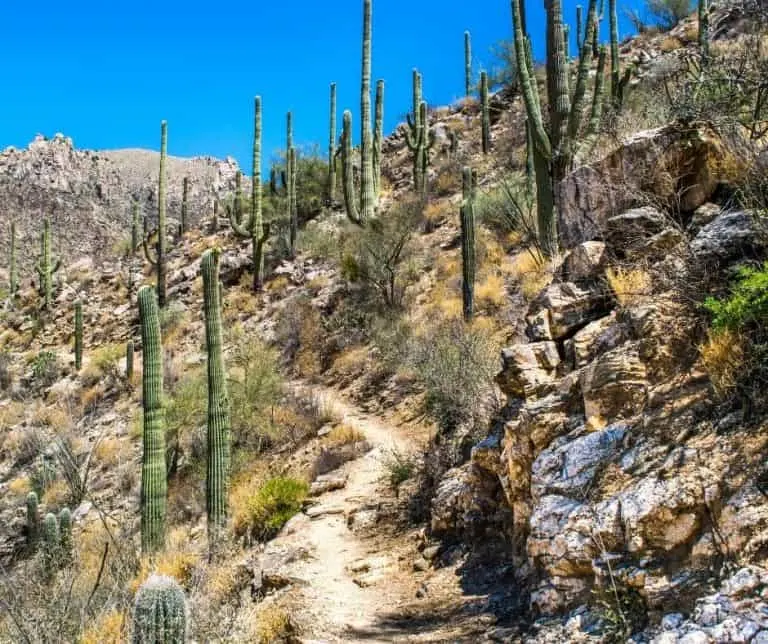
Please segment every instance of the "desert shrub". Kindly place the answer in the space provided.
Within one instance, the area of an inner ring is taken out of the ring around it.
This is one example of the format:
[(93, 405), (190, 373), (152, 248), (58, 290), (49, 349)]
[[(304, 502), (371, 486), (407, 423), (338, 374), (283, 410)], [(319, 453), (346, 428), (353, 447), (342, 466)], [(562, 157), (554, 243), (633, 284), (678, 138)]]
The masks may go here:
[(165, 400), (166, 422), (166, 461), (169, 473), (176, 472), (183, 451), (187, 451), (190, 462), (193, 466), (201, 466), (205, 456), (205, 447), (201, 429), (206, 425), (207, 402), (207, 376), (204, 369), (197, 369), (181, 377)]
[(606, 271), (606, 278), (611, 289), (620, 305), (627, 306), (639, 300), (651, 293), (652, 282), (650, 274), (642, 268), (629, 269), (609, 267)]
[(305, 377), (311, 377), (323, 372), (330, 366), (334, 348), (326, 328), (327, 320), (312, 304), (311, 300), (305, 294), (295, 298), (280, 312), (275, 326), (276, 344), (280, 347), (283, 359)]
[(688, 16), (691, 10), (691, 0), (646, 0), (646, 9), (653, 22), (663, 29), (668, 30), (673, 28), (684, 18)]
[(85, 387), (92, 386), (100, 381), (103, 377), (108, 377), (114, 380), (120, 379), (122, 375), (120, 366), (125, 354), (125, 345), (117, 343), (112, 343), (99, 346), (91, 351), (88, 357), (88, 363), (81, 373), (81, 379)]
[(255, 539), (266, 540), (275, 536), (286, 522), (301, 509), (302, 504), (308, 493), (308, 486), (306, 482), (288, 477), (276, 477), (268, 480), (259, 487), (247, 502), (248, 520), (248, 530)]
[(12, 382), (12, 377), (10, 372), (11, 356), (7, 350), (2, 350), (0, 353), (0, 390), (5, 391), (10, 389)]
[(38, 386), (45, 387), (50, 386), (59, 378), (60, 370), (56, 354), (50, 351), (44, 350), (38, 353), (34, 358), (32, 362), (32, 374), (34, 383)]
[[(724, 393), (733, 392), (743, 405), (747, 413), (765, 405), (765, 385), (768, 380), (768, 262), (758, 267), (741, 267), (728, 294), (719, 298), (710, 296), (703, 305), (712, 317), (709, 338), (702, 351), (704, 362), (714, 369), (714, 383)], [(742, 357), (737, 367), (731, 360), (738, 355)], [(733, 357), (727, 356), (728, 346), (732, 346)]]
[(478, 192), (476, 206), (476, 215), (480, 221), (502, 238), (517, 243), (522, 242), (535, 243), (537, 238), (536, 231), (536, 219), (535, 202), (528, 188), (525, 177), (519, 174), (510, 174), (497, 185), (487, 190)]
[(387, 481), (391, 488), (397, 491), (401, 484), (413, 478), (417, 475), (419, 467), (419, 461), (417, 457), (394, 448), (385, 455), (383, 462), (387, 475)]
[(332, 228), (314, 224), (316, 225), (308, 225), (299, 236), (298, 243), (302, 252), (312, 257), (323, 259), (337, 258), (339, 246), (339, 242), (338, 235)]

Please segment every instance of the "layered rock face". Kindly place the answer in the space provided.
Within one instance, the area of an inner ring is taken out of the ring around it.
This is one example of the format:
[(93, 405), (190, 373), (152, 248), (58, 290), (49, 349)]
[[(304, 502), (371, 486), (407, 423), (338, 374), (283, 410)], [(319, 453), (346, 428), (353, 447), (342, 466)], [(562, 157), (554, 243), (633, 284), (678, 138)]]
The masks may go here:
[[(52, 140), (39, 136), (24, 150), (9, 148), (0, 153), (0, 203), (4, 204), (0, 221), (0, 252), (5, 256), (9, 247), (8, 223), (15, 218), (20, 247), (19, 261), (23, 269), (29, 269), (37, 256), (43, 216), (51, 218), (54, 252), (67, 260), (87, 254), (98, 257), (115, 242), (130, 236), (131, 200), (138, 199), (142, 214), (156, 218), (159, 154), (148, 150), (121, 150), (98, 152), (76, 149), (71, 139), (58, 134)], [(181, 209), (182, 183), (185, 176), (190, 177), (189, 212), (192, 225), (211, 216), (214, 195), (222, 197), (233, 189), (237, 164), (231, 159), (223, 161), (207, 157), (187, 159), (168, 157), (168, 218), (177, 220)], [(22, 279), (26, 279), (32, 272), (22, 271)]]

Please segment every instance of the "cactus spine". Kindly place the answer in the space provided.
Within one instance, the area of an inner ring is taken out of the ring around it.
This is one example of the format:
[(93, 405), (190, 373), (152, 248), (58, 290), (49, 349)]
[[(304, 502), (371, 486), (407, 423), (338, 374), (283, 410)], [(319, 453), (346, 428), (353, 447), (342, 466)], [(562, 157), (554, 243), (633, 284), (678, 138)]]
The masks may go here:
[(187, 232), (188, 202), (189, 181), (189, 177), (185, 176), (183, 179), (182, 188), (182, 202), (181, 207), (180, 230), (180, 236)]
[(27, 495), (26, 502), (26, 515), (27, 537), (27, 544), (30, 551), (34, 550), (39, 540), (41, 530), (38, 503), (38, 497), (36, 493), (32, 491)]
[(462, 253), (462, 292), (464, 320), (468, 322), (472, 320), (473, 314), (475, 271), (475, 227), (474, 204), (475, 190), (473, 172), (469, 167), (463, 167), (463, 199), (460, 211), (461, 239)]
[(464, 47), (465, 69), (465, 96), (468, 97), (472, 94), (472, 82), (471, 59), (471, 36), (469, 31), (464, 31)]
[(708, 0), (698, 0), (698, 23), (699, 27), (698, 42), (701, 52), (702, 60), (706, 63), (709, 57), (709, 9)]
[(82, 366), (83, 338), (83, 328), (82, 305), (82, 301), (76, 300), (74, 307), (74, 324), (75, 336), (74, 340), (75, 360), (75, 368), (78, 372)]
[(126, 370), (125, 374), (126, 378), (129, 382), (133, 379), (134, 369), (134, 344), (133, 340), (128, 340), (126, 347)]
[(42, 531), (42, 546), (43, 566), (46, 576), (50, 578), (54, 573), (59, 562), (60, 548), (60, 536), (59, 527), (56, 516), (52, 513), (48, 513), (43, 520)]
[(153, 574), (144, 583), (137, 593), (134, 605), (132, 644), (185, 644), (187, 629), (187, 617), (184, 593), (178, 583), (170, 577)]
[(163, 364), (158, 305), (153, 287), (143, 286), (138, 293), (138, 298), (143, 354), (143, 447), (141, 493), (141, 534), (142, 552), (151, 554), (164, 548), (165, 538), (166, 497), (167, 491), (165, 453), (165, 411), (162, 400), (163, 390)]
[(210, 249), (203, 254), (201, 262), (204, 293), (204, 308), (206, 335), (208, 384), (207, 468), (206, 487), (207, 514), (210, 545), (215, 548), (219, 531), (226, 525), (229, 468), (230, 458), (230, 411), (222, 349), (221, 305), (219, 287), (219, 249)]
[(52, 302), (53, 284), (53, 275), (59, 270), (61, 263), (60, 258), (53, 262), (51, 255), (51, 241), (50, 222), (48, 218), (44, 218), (43, 223), (43, 231), (41, 235), (41, 255), (36, 268), (40, 282), (40, 294), (43, 298), (43, 309), (50, 310)]
[(480, 77), (480, 88), (482, 123), (482, 149), (484, 155), (490, 153), (490, 127), (489, 104), (489, 99), (488, 80), (487, 73), (483, 70)]
[(70, 510), (65, 507), (60, 511), (58, 519), (59, 521), (60, 543), (61, 561), (65, 565), (71, 561), (73, 550), (72, 525), (72, 516)]
[(373, 146), (371, 126), (370, 88), (371, 66), (371, 0), (363, 0), (362, 74), (361, 87), (361, 180), (359, 203), (356, 199), (353, 178), (352, 139), (352, 116), (350, 111), (346, 110), (343, 115), (342, 144), (342, 175), (345, 204), (348, 218), (356, 225), (363, 226), (374, 216), (376, 207), (373, 154)]
[(337, 108), (336, 83), (330, 83), (330, 121), (329, 128), (328, 177), (328, 183), (327, 192), (329, 205), (334, 204), (336, 193), (336, 135), (337, 125), (336, 121), (337, 115)]
[(145, 217), (144, 223), (145, 235), (143, 246), (148, 261), (156, 267), (157, 283), (157, 298), (160, 307), (164, 307), (166, 302), (166, 202), (167, 180), (166, 172), (167, 154), (167, 121), (161, 121), (161, 140), (160, 163), (158, 190), (158, 221), (156, 251), (156, 255), (153, 259), (148, 243), (150, 236), (147, 230), (147, 222)]
[(565, 56), (562, 23), (562, 6), (560, 0), (551, 0), (547, 10), (547, 83), (550, 106), (548, 130), (542, 115), (542, 106), (534, 76), (529, 41), (522, 31), (521, 0), (512, 0), (515, 54), (526, 111), (531, 128), (537, 196), (538, 241), (543, 255), (550, 257), (558, 251), (556, 224), (556, 188), (569, 169), (580, 146), (579, 132), (585, 101), (586, 83), (591, 62), (590, 49), (596, 25), (596, 0), (589, 0), (586, 31), (579, 57), (575, 86), (572, 95), (569, 89), (569, 73)]
[(16, 229), (15, 220), (12, 220), (10, 227), (10, 253), (9, 276), (9, 294), (12, 299), (17, 296), (19, 284), (18, 275), (16, 249)]
[(412, 77), (413, 119), (409, 113), (407, 117), (408, 130), (406, 130), (406, 144), (413, 154), (413, 167), (414, 189), (422, 198), (426, 197), (427, 189), (427, 170), (429, 163), (429, 152), (434, 144), (434, 133), (428, 128), (427, 107), (426, 103), (422, 98), (422, 78), (420, 73), (414, 68)]
[(240, 212), (241, 190), (241, 180), (238, 172), (236, 176), (236, 188), (235, 207), (230, 212), (230, 223), (235, 234), (244, 238), (250, 238), (252, 243), (253, 285), (254, 292), (258, 292), (263, 287), (264, 261), (264, 255), (263, 250), (270, 233), (270, 224), (263, 221), (263, 209), (261, 171), (262, 113), (262, 104), (260, 95), (254, 98), (254, 134), (252, 162), (253, 166), (252, 191), (251, 197), (250, 212), (246, 221), (242, 222), (242, 215), (239, 219), (236, 214)]

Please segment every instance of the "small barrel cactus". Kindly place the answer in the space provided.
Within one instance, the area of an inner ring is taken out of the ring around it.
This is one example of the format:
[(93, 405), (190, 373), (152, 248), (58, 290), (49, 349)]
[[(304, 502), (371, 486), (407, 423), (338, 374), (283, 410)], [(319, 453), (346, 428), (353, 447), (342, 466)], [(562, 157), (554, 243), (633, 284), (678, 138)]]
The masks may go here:
[(133, 644), (181, 644), (185, 641), (187, 617), (184, 592), (177, 582), (171, 577), (153, 574), (141, 586), (136, 596), (133, 614)]

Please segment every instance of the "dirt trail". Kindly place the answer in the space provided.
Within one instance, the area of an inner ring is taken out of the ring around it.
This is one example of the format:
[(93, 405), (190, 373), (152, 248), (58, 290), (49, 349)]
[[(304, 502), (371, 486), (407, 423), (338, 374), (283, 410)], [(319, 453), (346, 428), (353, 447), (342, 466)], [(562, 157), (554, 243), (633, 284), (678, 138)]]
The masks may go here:
[(387, 425), (355, 408), (333, 390), (317, 387), (295, 386), (302, 394), (318, 396), (342, 422), (363, 433), (373, 449), (339, 470), (348, 476), (345, 488), (318, 496), (318, 503), (277, 539), (285, 545), (293, 542), (308, 550), (308, 556), (296, 563), (291, 572), (300, 582), (302, 596), (301, 621), (309, 624), (312, 633), (307, 642), (379, 642), (406, 641), (381, 627), (382, 616), (413, 596), (411, 586), (398, 569), (397, 556), (390, 550), (380, 551), (375, 540), (364, 538), (348, 525), (348, 517), (354, 513), (359, 524), (367, 517), (375, 517), (375, 509), (381, 497), (380, 491), (385, 473), (384, 459), (394, 448), (403, 454), (417, 448), (400, 429)]

